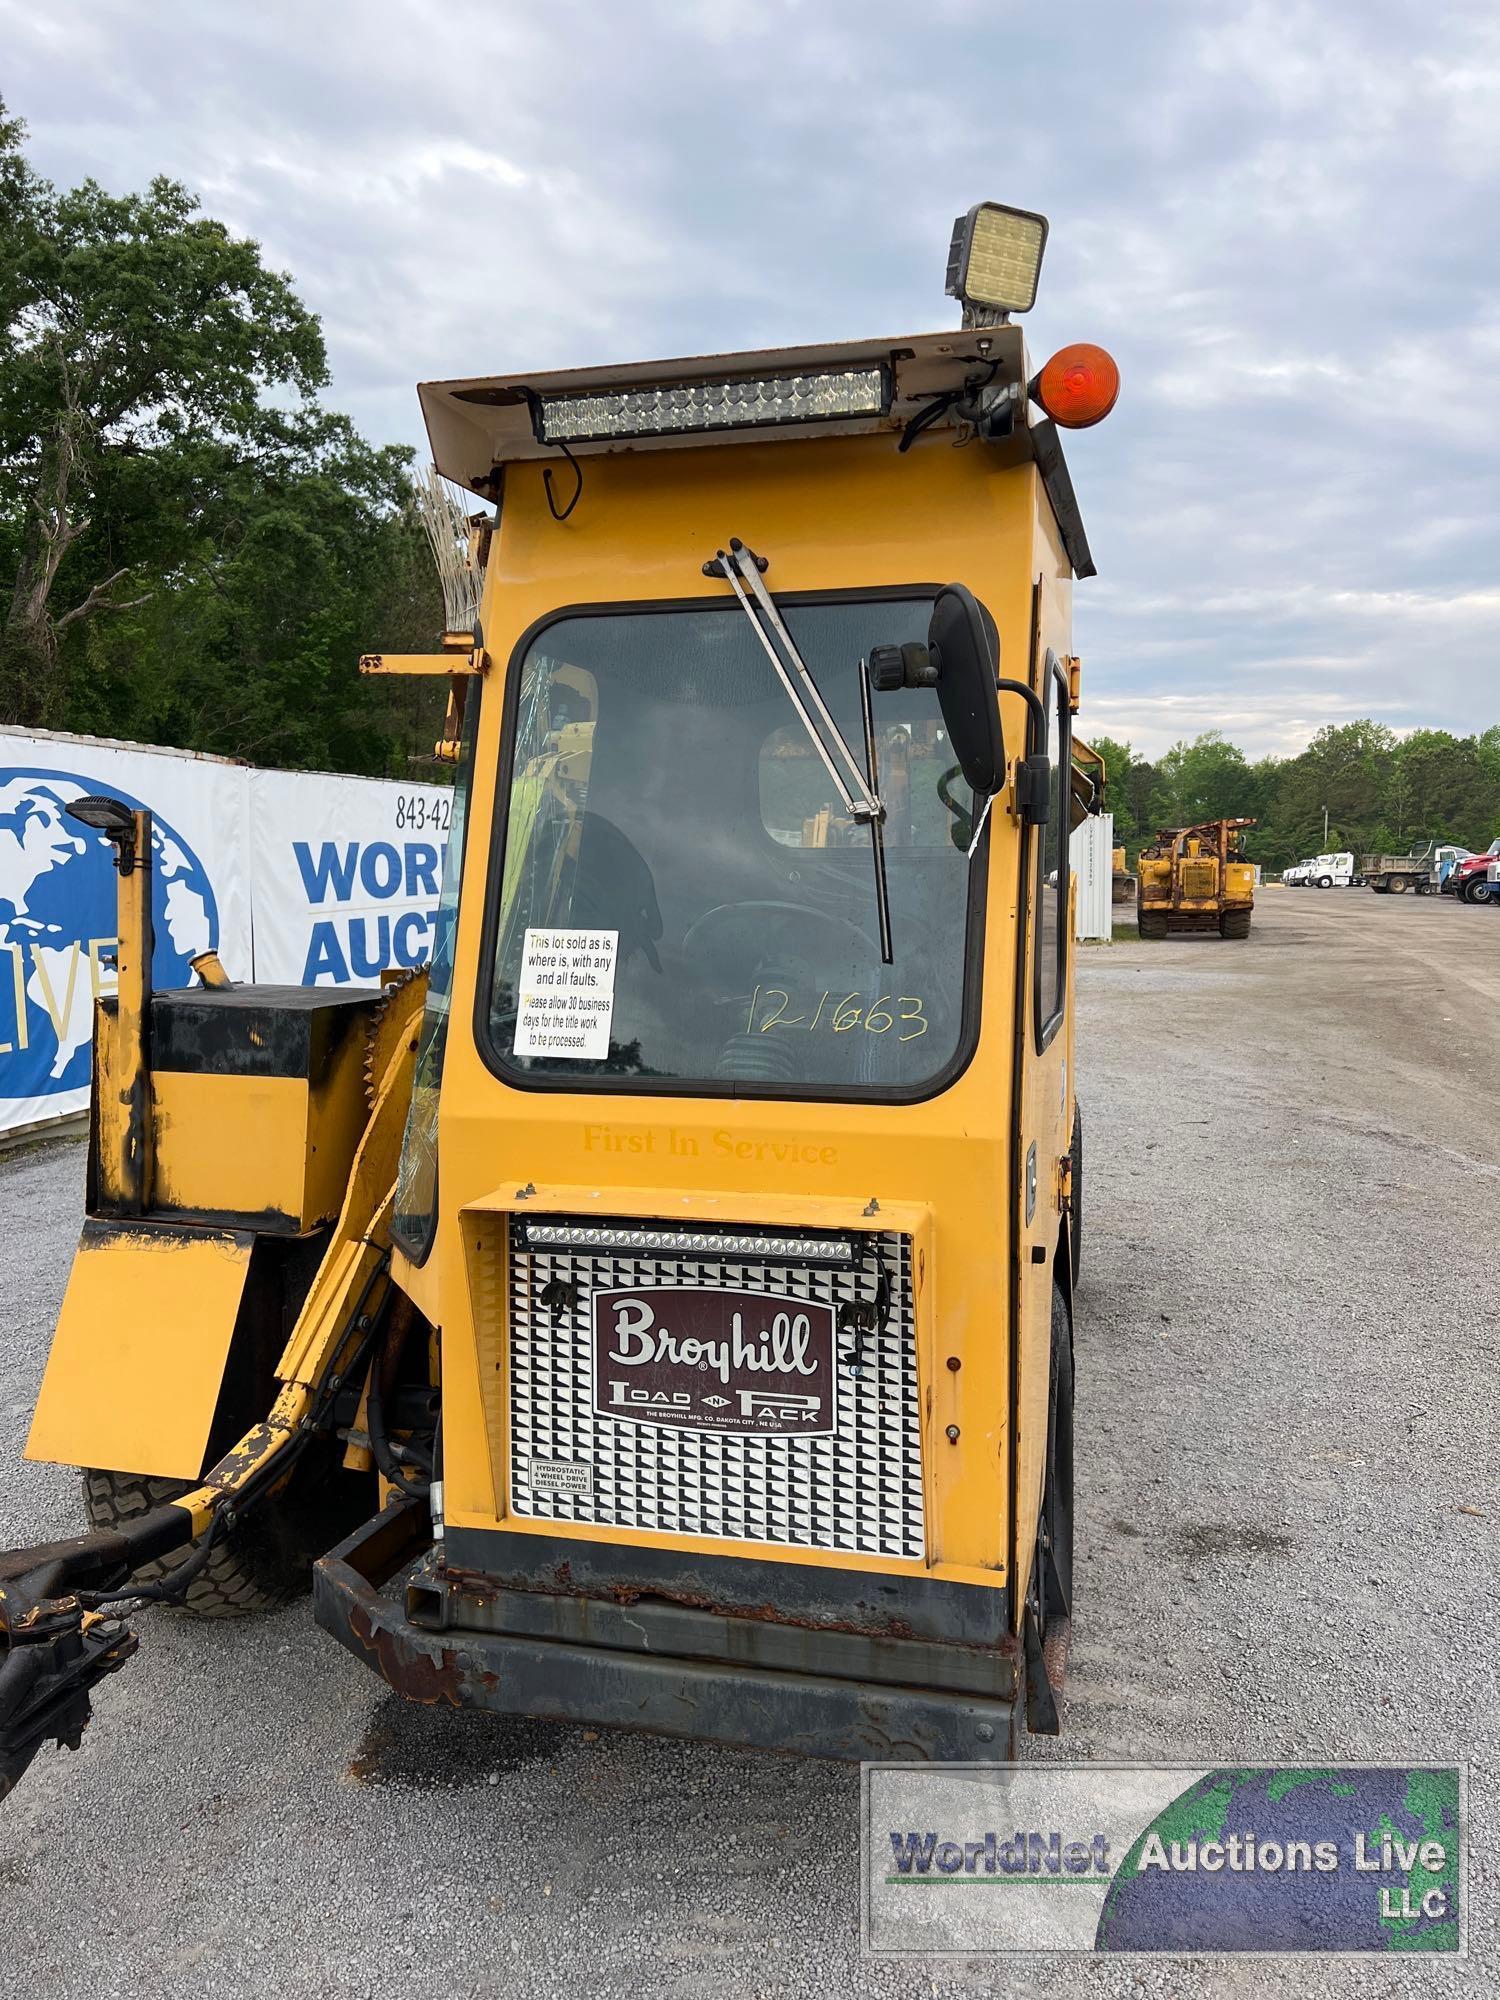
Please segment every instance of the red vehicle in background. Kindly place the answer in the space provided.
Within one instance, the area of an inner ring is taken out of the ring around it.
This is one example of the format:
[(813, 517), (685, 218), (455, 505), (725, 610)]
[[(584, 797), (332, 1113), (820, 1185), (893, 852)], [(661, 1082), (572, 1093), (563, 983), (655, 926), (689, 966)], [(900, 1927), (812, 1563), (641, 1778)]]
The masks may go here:
[(1500, 886), (1490, 878), (1492, 865), (1500, 855), (1500, 839), (1495, 839), (1484, 853), (1475, 854), (1457, 862), (1452, 872), (1452, 892), (1462, 901), (1473, 904), (1500, 901)]

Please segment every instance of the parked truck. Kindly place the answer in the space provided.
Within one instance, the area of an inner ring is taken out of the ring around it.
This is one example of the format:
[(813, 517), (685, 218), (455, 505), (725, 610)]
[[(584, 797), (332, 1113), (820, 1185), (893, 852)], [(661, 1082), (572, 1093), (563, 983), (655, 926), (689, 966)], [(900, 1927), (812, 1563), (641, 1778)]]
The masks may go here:
[(1438, 893), (1445, 874), (1457, 861), (1467, 858), (1469, 850), (1452, 843), (1429, 840), (1405, 855), (1374, 853), (1362, 855), (1358, 871), (1372, 891), (1379, 894)]
[(1343, 851), (1319, 855), (1307, 864), (1308, 872), (1307, 880), (1311, 886), (1322, 889), (1356, 886), (1360, 880), (1352, 852)]
[(1456, 861), (1444, 886), (1463, 902), (1470, 904), (1489, 903), (1494, 899), (1492, 863), (1500, 853), (1500, 839), (1493, 841), (1484, 853), (1471, 855)]

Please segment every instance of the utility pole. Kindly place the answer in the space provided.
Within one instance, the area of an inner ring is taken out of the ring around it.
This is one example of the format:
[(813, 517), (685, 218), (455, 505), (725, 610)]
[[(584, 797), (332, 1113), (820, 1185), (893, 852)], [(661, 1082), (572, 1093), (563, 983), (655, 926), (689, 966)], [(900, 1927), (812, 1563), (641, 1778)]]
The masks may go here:
[(1326, 804), (1322, 809), (1323, 813), (1323, 847), (1325, 852), (1327, 851), (1329, 810)]

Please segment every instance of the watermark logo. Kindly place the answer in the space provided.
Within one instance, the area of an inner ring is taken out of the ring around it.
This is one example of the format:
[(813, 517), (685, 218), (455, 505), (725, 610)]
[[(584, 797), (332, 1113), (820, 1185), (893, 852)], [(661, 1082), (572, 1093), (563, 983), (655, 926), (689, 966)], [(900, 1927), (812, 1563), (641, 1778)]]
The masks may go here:
[(1038, 1951), (1169, 1953), (1457, 1953), (1463, 1949), (1463, 1772), (1457, 1767), (1375, 1766), (1172, 1768), (1133, 1766), (871, 1766), (865, 1766), (863, 1940), (870, 1953), (906, 1956)]

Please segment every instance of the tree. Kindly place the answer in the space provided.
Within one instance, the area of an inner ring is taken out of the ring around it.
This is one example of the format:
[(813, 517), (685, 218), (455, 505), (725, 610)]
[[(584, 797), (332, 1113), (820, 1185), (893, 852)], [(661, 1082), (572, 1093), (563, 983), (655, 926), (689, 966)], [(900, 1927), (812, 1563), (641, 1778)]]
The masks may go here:
[(7, 340), (0, 358), (0, 532), (14, 575), (0, 640), (0, 702), (9, 718), (33, 727), (62, 721), (72, 709), (67, 656), (85, 629), (139, 613), (138, 634), (160, 627), (161, 592), (214, 571), (226, 553), (239, 565), (276, 557), (283, 589), (299, 589), (306, 502), (348, 504), (376, 515), (394, 504), (404, 453), (373, 453), (315, 401), (328, 375), (321, 329), (283, 276), (265, 269), (257, 244), (233, 238), (179, 183), (158, 177), (145, 194), (110, 195), (92, 181), (61, 195), (30, 171), (21, 150), (23, 127), (0, 114), (0, 300)]
[(1167, 823), (1183, 825), (1206, 820), (1251, 815), (1256, 804), (1251, 771), (1243, 752), (1214, 729), (1199, 736), (1190, 744), (1179, 741), (1162, 758), (1157, 766), (1162, 802), (1171, 804)]
[(1117, 741), (1106, 736), (1094, 736), (1089, 739), (1091, 747), (1103, 758), (1106, 769), (1106, 805), (1113, 815), (1115, 839), (1118, 844), (1128, 845), (1137, 838), (1138, 830), (1129, 781), (1134, 761), (1133, 751), (1129, 743)]

